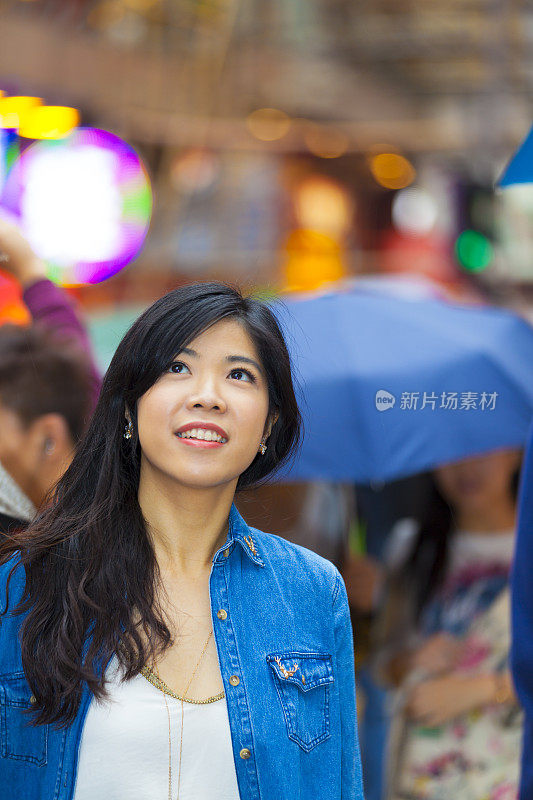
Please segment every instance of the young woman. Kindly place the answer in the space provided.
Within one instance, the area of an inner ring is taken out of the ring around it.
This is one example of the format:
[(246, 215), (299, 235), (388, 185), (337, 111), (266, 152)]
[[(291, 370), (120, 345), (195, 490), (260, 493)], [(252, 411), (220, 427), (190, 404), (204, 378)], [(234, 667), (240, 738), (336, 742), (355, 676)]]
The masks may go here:
[(201, 283), (170, 292), (145, 311), (123, 338), (107, 371), (93, 419), (48, 507), (26, 531), (3, 541), (0, 551), (0, 604), (0, 798), (35, 800), (156, 800), (298, 798), (357, 800), (363, 796), (356, 724), (353, 636), (345, 585), (335, 565), (310, 550), (248, 526), (234, 505), (234, 492), (260, 483), (295, 451), (301, 429), (287, 349), (274, 315), (265, 304), (221, 283)]
[(513, 449), (497, 451), (440, 467), (434, 471), (434, 495), (390, 602), (389, 630), (394, 631), (396, 647), (391, 639), (388, 644), (389, 674), (400, 686), (405, 711), (392, 752), (390, 797), (429, 800), (456, 797), (466, 800), (516, 800), (521, 730), (521, 717), (512, 685), (508, 661), (510, 641), (509, 576), (514, 550), (517, 490), (522, 451)]

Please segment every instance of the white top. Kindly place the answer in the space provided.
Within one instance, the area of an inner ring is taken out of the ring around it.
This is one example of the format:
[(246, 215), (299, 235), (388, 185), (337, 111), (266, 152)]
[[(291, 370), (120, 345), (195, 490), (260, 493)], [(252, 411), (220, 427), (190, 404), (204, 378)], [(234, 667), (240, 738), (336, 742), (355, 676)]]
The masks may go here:
[[(109, 689), (111, 702), (97, 702), (93, 697), (86, 717), (79, 750), (79, 761), (74, 800), (126, 800), (168, 800), (169, 726), (165, 698), (170, 712), (172, 785), (172, 800), (177, 799), (182, 701), (165, 694), (140, 674), (130, 681), (122, 682), (116, 655), (110, 663), (106, 675), (106, 685)], [(206, 704), (183, 702), (183, 740), (179, 794), (180, 800), (240, 800), (234, 762), (226, 697)]]
[(487, 533), (483, 532), (472, 532), (464, 530), (458, 530), (453, 538), (448, 569), (448, 574), (453, 574), (458, 570), (471, 565), (479, 566), (501, 565), (507, 568), (512, 562), (516, 535), (514, 529)]
[[(462, 529), (456, 531), (452, 538), (449, 556), (448, 574), (455, 572), (459, 568), (473, 564), (480, 566), (485, 565), (500, 564), (508, 566), (512, 563), (516, 535), (514, 527), (503, 531), (485, 532), (474, 532)], [(414, 539), (419, 530), (419, 523), (412, 517), (400, 518), (392, 527), (384, 550), (383, 561), (389, 569), (399, 568), (405, 561), (414, 543)]]

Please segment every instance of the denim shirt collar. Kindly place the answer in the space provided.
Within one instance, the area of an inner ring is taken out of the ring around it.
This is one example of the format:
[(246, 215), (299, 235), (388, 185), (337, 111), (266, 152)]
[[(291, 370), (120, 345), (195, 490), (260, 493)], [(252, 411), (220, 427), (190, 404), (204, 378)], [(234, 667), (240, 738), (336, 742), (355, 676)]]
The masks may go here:
[[(247, 524), (237, 509), (234, 502), (232, 503), (228, 519), (229, 525), (228, 537), (224, 546), (215, 555), (213, 559), (213, 565), (218, 558), (220, 553), (229, 547), (231, 548), (234, 542), (238, 542), (251, 561), (258, 566), (264, 567), (266, 566), (258, 551), (256, 542), (252, 535), (252, 529)], [(88, 633), (83, 650), (83, 657), (86, 658), (90, 643), (90, 635), (94, 626), (93, 622)], [(103, 665), (101, 659), (97, 659), (97, 670), (101, 670)], [(109, 666), (110, 657), (107, 662)]]
[(252, 530), (247, 524), (237, 509), (233, 501), (229, 515), (229, 531), (226, 546), (234, 541), (238, 542), (251, 561), (257, 565), (264, 567), (265, 563), (261, 557), (257, 547), (257, 542), (253, 539)]

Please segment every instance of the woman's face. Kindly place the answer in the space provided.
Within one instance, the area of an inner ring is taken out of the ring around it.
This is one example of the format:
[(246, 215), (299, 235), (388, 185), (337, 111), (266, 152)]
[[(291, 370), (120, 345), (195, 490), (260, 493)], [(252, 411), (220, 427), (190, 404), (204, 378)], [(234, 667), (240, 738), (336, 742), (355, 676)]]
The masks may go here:
[(520, 466), (521, 458), (521, 451), (513, 449), (504, 449), (441, 466), (433, 471), (438, 485), (441, 492), (450, 503), (457, 508), (471, 511), (486, 508), (488, 504), (511, 498), (511, 478), (516, 469)]
[[(266, 376), (253, 343), (243, 326), (233, 319), (219, 321), (197, 337), (175, 357), (171, 366), (137, 402), (138, 433), (142, 452), (141, 474), (149, 469), (155, 477), (168, 478), (188, 487), (207, 488), (237, 481), (256, 456), (262, 439), (271, 432), (267, 424), (269, 400)], [(211, 441), (186, 437), (182, 427), (197, 422), (195, 436), (207, 436)], [(209, 426), (216, 426), (225, 442), (217, 441)]]

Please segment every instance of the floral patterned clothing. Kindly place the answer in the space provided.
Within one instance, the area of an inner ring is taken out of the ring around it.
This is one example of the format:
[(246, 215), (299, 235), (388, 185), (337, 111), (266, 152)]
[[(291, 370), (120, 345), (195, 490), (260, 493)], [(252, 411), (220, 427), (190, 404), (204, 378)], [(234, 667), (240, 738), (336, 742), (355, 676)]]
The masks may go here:
[[(389, 797), (398, 800), (516, 800), (518, 793), (519, 767), (522, 729), (522, 712), (516, 704), (490, 705), (463, 715), (439, 727), (428, 727), (409, 721), (401, 712), (402, 704), (413, 684), (425, 676), (411, 676), (411, 680), (398, 695), (399, 711), (391, 744), (393, 772)], [(422, 620), (423, 631), (427, 636), (444, 630), (462, 639), (463, 649), (453, 674), (468, 676), (507, 669), (510, 640), (510, 597), (508, 585), (509, 563), (489, 561), (483, 563), (464, 563), (450, 573), (439, 596), (427, 607)]]

